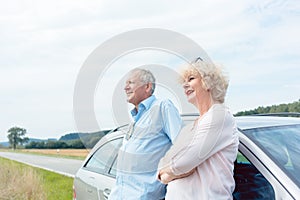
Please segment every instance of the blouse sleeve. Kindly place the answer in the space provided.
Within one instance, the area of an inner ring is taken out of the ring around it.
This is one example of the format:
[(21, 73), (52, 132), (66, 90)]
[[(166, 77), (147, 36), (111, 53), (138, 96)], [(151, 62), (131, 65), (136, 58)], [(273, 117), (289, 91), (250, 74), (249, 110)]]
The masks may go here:
[[(199, 121), (193, 131), (188, 135), (192, 135), (189, 137), (179, 137), (175, 142), (174, 146), (170, 149), (170, 153), (166, 156), (170, 157), (164, 161), (169, 160), (169, 166), (174, 175), (180, 175), (186, 173), (190, 171), (199, 165), (212, 155), (221, 150), (228, 145), (232, 143), (233, 139), (233, 133), (235, 125), (232, 117), (223, 109), (217, 109), (207, 113)], [(185, 138), (181, 141), (180, 138)], [(180, 135), (184, 133), (182, 132)]]

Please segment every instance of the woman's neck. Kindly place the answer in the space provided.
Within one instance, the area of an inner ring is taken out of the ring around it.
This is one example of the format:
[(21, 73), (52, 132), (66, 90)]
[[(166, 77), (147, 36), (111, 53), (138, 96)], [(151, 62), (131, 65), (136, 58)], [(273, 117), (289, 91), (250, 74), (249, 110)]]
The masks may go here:
[(197, 102), (199, 102), (197, 106), (200, 116), (204, 115), (212, 106), (215, 103), (211, 97), (209, 96), (208, 98), (204, 98), (200, 101)]

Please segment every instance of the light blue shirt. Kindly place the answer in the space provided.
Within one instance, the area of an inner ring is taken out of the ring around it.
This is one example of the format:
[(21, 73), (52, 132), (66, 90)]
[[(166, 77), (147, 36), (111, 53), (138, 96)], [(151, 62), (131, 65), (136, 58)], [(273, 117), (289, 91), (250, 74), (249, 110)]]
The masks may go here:
[(182, 124), (180, 116), (176, 108), (170, 100), (158, 100), (153, 95), (140, 103), (138, 107), (138, 111), (132, 109), (131, 113), (135, 121), (131, 137), (127, 140), (125, 138), (118, 155), (118, 165), (116, 187), (113, 189), (109, 198), (111, 200), (156, 200), (163, 199), (165, 195), (166, 189), (165, 185), (160, 183), (156, 178), (157, 168), (159, 161), (165, 154), (170, 147), (180, 131)]

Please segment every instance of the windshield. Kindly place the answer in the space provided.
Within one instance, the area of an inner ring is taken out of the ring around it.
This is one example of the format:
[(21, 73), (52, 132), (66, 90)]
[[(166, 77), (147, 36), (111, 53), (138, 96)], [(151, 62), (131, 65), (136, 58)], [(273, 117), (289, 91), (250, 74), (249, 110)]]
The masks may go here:
[(300, 125), (289, 125), (287, 126), (279, 126), (263, 128), (251, 129), (243, 131), (246, 135), (264, 151), (298, 186), (300, 186)]

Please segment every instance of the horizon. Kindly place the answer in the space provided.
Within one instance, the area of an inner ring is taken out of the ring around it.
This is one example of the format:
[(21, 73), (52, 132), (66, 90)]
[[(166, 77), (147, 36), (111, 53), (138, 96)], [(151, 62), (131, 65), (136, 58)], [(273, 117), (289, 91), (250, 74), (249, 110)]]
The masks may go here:
[[(56, 138), (40, 138), (30, 137), (30, 139), (49, 140), (54, 139), (58, 140), (62, 137), (69, 134), (76, 134), (83, 133), (83, 132), (67, 132), (63, 134), (62, 134)], [(239, 112), (254, 110), (258, 108), (258, 107), (262, 107), (266, 108), (264, 107), (277, 106), (282, 104), (286, 104), (293, 103), (299, 101), (300, 101), (300, 99), (296, 100), (292, 102), (285, 103), (281, 103), (270, 105), (262, 106), (258, 106), (255, 108), (250, 109), (248, 110), (244, 110), (238, 111), (232, 114), (234, 115), (238, 113)], [(85, 133), (91, 134), (89, 133), (94, 133), (100, 131), (104, 131), (111, 130), (111, 129), (102, 129), (104, 130), (99, 130), (97, 131), (97, 130), (93, 132), (84, 132), (85, 135)], [(5, 141), (0, 140), (0, 143), (8, 142), (8, 139)], [(112, 130), (114, 128), (116, 127), (112, 127)]]
[[(186, 2), (178, 0), (172, 4), (158, 1), (144, 2), (137, 1), (125, 2), (113, 0), (94, 0), (86, 2), (80, 2), (68, 0), (56, 1), (34, 1), (29, 3), (17, 0), (6, 2), (0, 9), (2, 31), (0, 33), (1, 46), (0, 89), (1, 93), (0, 106), (1, 113), (0, 134), (0, 141), (7, 141), (7, 130), (14, 126), (25, 128), (27, 137), (40, 138), (57, 138), (66, 133), (81, 131), (74, 118), (74, 90), (83, 66), (98, 47), (115, 37), (130, 31), (145, 28), (154, 28), (168, 30), (178, 33), (190, 39), (203, 48), (211, 60), (223, 66), (231, 77), (225, 102), (233, 114), (247, 110), (297, 101), (300, 97), (300, 45), (300, 24), (300, 4), (294, 1), (257, 0), (253, 1), (231, 2), (219, 0), (212, 2), (208, 0)], [(133, 50), (111, 61), (96, 84), (93, 105), (96, 120), (100, 130), (116, 127), (117, 123), (113, 108), (116, 103), (113, 98), (118, 88), (122, 88), (122, 78), (132, 68), (151, 64), (168, 67), (174, 71), (183, 63), (183, 58), (160, 49), (144, 49)], [(157, 93), (158, 98), (171, 98), (181, 111), (185, 109), (177, 94), (183, 91), (176, 93), (162, 84)], [(119, 43), (113, 46), (115, 51), (125, 44)], [(101, 58), (107, 58), (111, 52), (105, 52)], [(168, 77), (168, 73), (158, 74), (161, 78)], [(88, 131), (96, 127), (84, 127)], [(177, 42), (170, 41), (174, 46)]]

